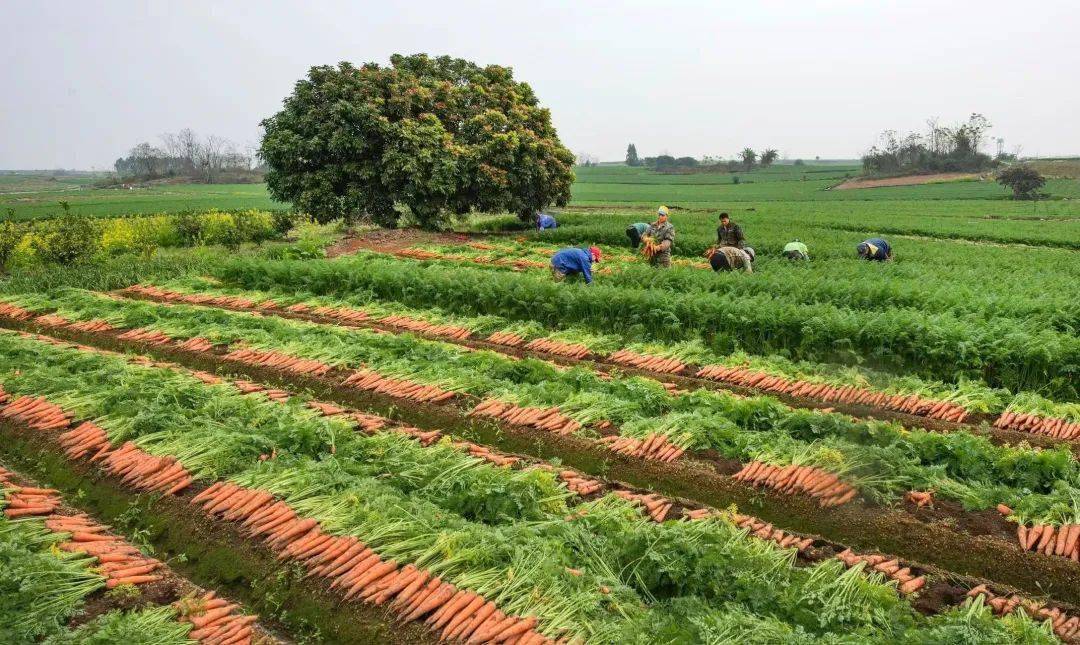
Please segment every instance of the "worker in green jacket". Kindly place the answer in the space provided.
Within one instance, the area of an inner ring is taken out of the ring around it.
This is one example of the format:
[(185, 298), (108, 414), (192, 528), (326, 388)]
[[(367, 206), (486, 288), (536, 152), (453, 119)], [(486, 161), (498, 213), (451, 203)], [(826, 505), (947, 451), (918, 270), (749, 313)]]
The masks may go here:
[(785, 258), (792, 260), (809, 260), (808, 247), (798, 239), (796, 239), (784, 246), (782, 254)]
[(641, 245), (642, 237), (650, 225), (646, 223), (634, 223), (627, 227), (625, 232), (630, 240), (631, 248), (636, 249)]

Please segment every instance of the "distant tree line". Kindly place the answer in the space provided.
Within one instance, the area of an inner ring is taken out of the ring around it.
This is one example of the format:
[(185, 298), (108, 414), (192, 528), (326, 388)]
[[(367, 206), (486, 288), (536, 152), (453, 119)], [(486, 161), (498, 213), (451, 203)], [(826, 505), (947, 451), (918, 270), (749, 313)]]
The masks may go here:
[(261, 173), (253, 148), (242, 150), (225, 138), (215, 135), (200, 136), (190, 129), (186, 128), (176, 133), (161, 134), (161, 146), (155, 146), (148, 142), (139, 143), (131, 149), (126, 157), (118, 158), (113, 165), (117, 175), (124, 180), (144, 180), (177, 177), (187, 178), (207, 183), (231, 183), (248, 180), (252, 181), (261, 180)]
[(770, 167), (779, 157), (779, 153), (776, 149), (768, 148), (759, 153), (748, 147), (738, 153), (737, 158), (725, 162), (722, 157), (713, 158), (707, 155), (700, 160), (693, 157), (675, 157), (667, 154), (654, 157), (639, 157), (635, 144), (629, 143), (625, 160), (626, 165), (633, 167), (644, 167), (661, 172), (685, 172), (689, 171), (706, 172), (725, 172), (748, 171), (756, 167)]
[(997, 139), (998, 151), (996, 157), (980, 152), (991, 124), (983, 114), (972, 113), (967, 121), (950, 126), (941, 126), (937, 119), (928, 119), (926, 133), (912, 133), (902, 136), (896, 130), (886, 130), (879, 136), (879, 144), (872, 147), (862, 158), (863, 169), (870, 174), (889, 174), (923, 172), (980, 171), (994, 167), (1001, 162), (1014, 160), (1016, 155), (1003, 152), (1003, 139)]

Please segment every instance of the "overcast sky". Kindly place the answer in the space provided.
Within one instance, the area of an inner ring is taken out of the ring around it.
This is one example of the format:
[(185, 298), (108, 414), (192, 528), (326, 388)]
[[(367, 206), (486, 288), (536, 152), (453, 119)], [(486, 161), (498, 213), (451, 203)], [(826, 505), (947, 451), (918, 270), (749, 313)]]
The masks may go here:
[(642, 156), (659, 154), (732, 156), (744, 146), (777, 148), (790, 157), (853, 158), (866, 150), (882, 129), (919, 130), (930, 115), (957, 122), (974, 110), (986, 114), (1009, 149), (1022, 144), (1024, 155), (1080, 154), (1080, 6), (1075, 0), (1049, 1), (769, 2), (512, 2), (384, 1), (368, 3), (321, 0), (302, 2), (125, 2), (0, 0), (0, 168), (107, 168), (136, 143), (184, 128), (222, 135), (243, 146), (257, 142), (259, 120), (273, 113), (310, 66), (341, 61), (385, 63), (392, 52), (445, 54), (513, 67), (516, 78), (529, 82), (551, 112), (563, 142), (575, 152), (588, 152), (604, 160), (620, 159), (632, 140)]

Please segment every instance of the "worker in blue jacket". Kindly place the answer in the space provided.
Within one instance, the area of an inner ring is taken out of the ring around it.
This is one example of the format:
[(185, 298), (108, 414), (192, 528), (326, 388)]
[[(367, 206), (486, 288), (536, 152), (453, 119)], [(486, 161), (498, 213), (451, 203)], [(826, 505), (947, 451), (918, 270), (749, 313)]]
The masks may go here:
[(864, 259), (874, 261), (887, 261), (892, 260), (891, 247), (885, 239), (877, 238), (870, 238), (861, 243), (857, 247), (857, 251), (859, 256)]
[(591, 266), (593, 262), (599, 262), (601, 258), (601, 250), (593, 245), (587, 249), (575, 247), (564, 248), (555, 253), (551, 259), (551, 271), (555, 282), (561, 282), (571, 275), (582, 274), (587, 285), (592, 283)]
[(542, 212), (538, 213), (537, 224), (538, 231), (542, 231), (546, 229), (553, 229), (557, 228), (557, 221), (553, 216)]

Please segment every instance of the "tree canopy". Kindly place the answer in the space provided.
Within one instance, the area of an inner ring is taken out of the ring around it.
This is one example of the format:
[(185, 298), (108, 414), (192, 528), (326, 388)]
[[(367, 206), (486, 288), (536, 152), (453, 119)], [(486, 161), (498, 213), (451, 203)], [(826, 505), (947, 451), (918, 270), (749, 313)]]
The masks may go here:
[(1045, 178), (1034, 168), (1024, 165), (1014, 165), (1001, 171), (996, 178), (997, 182), (1013, 190), (1014, 199), (1031, 199), (1038, 196), (1038, 190), (1045, 185)]
[(542, 108), (529, 84), (515, 81), (510, 68), (493, 65), (482, 67), (463, 59), (422, 55), (393, 55), (389, 66), (370, 63), (357, 67), (347, 62), (311, 68), (308, 77), (299, 81), (279, 112), (261, 122), (266, 132), (259, 151), (267, 166), (266, 182), (273, 198), (291, 202), (320, 221), (367, 216), (380, 225), (394, 227), (407, 212), (424, 228), (444, 227), (453, 216), (475, 211), (512, 211), (527, 221), (540, 208), (568, 203), (573, 178), (574, 155), (560, 143), (547, 108)]

